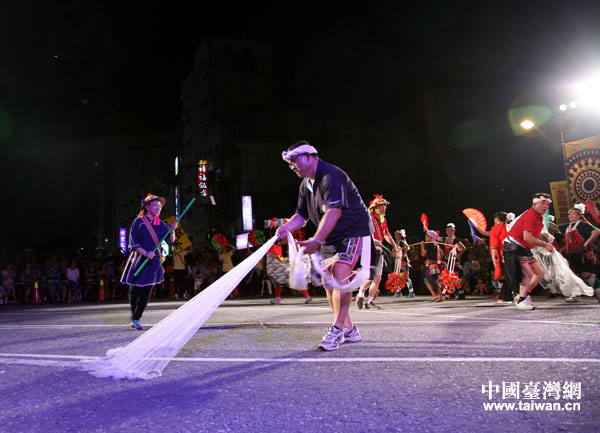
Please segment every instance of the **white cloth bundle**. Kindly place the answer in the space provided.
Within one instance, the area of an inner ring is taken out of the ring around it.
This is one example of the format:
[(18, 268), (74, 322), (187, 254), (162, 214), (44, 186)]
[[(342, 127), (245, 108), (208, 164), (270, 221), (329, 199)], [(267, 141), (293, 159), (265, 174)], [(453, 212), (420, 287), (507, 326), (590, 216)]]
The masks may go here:
[(311, 268), (311, 257), (304, 254), (304, 247), (298, 248), (292, 235), (288, 231), (287, 235), (288, 243), (288, 252), (290, 269), (289, 270), (289, 287), (293, 289), (302, 291), (307, 289), (311, 276), (310, 274)]
[(256, 265), (276, 241), (278, 237), (273, 237), (254, 253), (197, 295), (125, 347), (109, 350), (104, 358), (81, 364), (83, 369), (98, 377), (111, 377), (121, 379), (149, 379), (160, 376), (162, 371), (173, 358), (243, 279)]
[(592, 288), (586, 285), (570, 268), (567, 260), (554, 248), (551, 254), (545, 249), (540, 247), (536, 247), (532, 250), (535, 257), (546, 272), (545, 277), (539, 282), (543, 287), (549, 289), (554, 293), (558, 290), (566, 297), (583, 295), (587, 296), (593, 296), (594, 292)]

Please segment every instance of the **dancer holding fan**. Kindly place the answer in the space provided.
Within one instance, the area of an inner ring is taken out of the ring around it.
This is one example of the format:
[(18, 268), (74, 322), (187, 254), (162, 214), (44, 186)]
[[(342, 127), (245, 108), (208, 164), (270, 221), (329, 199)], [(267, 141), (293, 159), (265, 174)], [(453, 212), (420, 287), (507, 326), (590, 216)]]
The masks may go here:
[(518, 292), (518, 290), (511, 278), (505, 278), (506, 273), (503, 252), (503, 244), (506, 237), (508, 236), (506, 223), (507, 221), (507, 213), (503, 211), (496, 212), (493, 217), (494, 224), (490, 229), (490, 231), (486, 231), (487, 223), (483, 214), (479, 211), (473, 208), (463, 209), (463, 213), (469, 220), (470, 226), (475, 227), (482, 235), (490, 237), (489, 248), (494, 270), (493, 280), (499, 289), (498, 303), (511, 304), (514, 297)]
[[(129, 285), (129, 298), (131, 310), (130, 323), (130, 329), (144, 330), (140, 320), (147, 304), (152, 290), (156, 284), (160, 284), (164, 279), (164, 271), (162, 265), (162, 257), (159, 242), (167, 233), (170, 228), (165, 222), (158, 218), (165, 203), (164, 198), (149, 193), (141, 204), (141, 210), (138, 216), (133, 222), (130, 230), (129, 245), (131, 252), (125, 266), (121, 279), (121, 283)], [(172, 231), (167, 241), (172, 246), (175, 242), (175, 231), (177, 224), (177, 219), (172, 226)], [(144, 258), (149, 259), (148, 265), (144, 265)], [(158, 245), (158, 250), (154, 253)]]
[(504, 241), (508, 235), (506, 227), (506, 220), (507, 216), (506, 212), (501, 211), (494, 213), (494, 225), (490, 230), (490, 253), (494, 267), (494, 279), (500, 287), (500, 292), (498, 298), (498, 303), (511, 303), (518, 290), (510, 278), (504, 278), (504, 266), (503, 245)]

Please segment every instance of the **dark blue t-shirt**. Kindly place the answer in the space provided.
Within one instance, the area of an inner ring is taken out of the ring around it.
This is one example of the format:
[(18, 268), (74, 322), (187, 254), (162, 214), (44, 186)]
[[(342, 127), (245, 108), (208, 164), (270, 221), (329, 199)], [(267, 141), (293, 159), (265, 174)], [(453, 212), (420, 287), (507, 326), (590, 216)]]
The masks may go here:
[(346, 238), (367, 236), (371, 234), (369, 217), (367, 209), (356, 187), (345, 172), (332, 164), (319, 160), (314, 182), (312, 186), (308, 178), (304, 179), (300, 185), (298, 203), (295, 212), (305, 219), (309, 219), (317, 227), (328, 208), (342, 208), (342, 214), (336, 225), (325, 241), (328, 245), (338, 245)]

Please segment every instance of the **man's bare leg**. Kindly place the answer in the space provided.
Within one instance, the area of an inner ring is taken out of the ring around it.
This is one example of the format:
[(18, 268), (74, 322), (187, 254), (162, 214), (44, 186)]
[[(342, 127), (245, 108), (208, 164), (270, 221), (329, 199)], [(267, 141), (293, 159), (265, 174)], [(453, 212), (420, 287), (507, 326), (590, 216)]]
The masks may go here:
[[(332, 296), (331, 296), (333, 305), (334, 315), (334, 326), (341, 330), (345, 327), (349, 329), (353, 329), (353, 325), (349, 313), (352, 296), (351, 291), (333, 290)], [(350, 275), (352, 270), (349, 266), (341, 263), (335, 263), (332, 268), (333, 277), (337, 283), (342, 282), (342, 284), (346, 283), (347, 279)]]

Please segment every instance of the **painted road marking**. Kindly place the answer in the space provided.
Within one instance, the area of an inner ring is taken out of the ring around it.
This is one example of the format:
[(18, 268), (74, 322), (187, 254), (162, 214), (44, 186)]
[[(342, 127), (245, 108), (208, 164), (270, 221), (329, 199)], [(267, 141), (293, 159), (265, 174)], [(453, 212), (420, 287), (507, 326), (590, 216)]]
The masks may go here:
[[(142, 358), (142, 359), (162, 361), (204, 363), (325, 363), (338, 362), (352, 363), (361, 362), (370, 363), (379, 362), (402, 363), (422, 362), (426, 363), (447, 362), (481, 362), (485, 363), (494, 362), (529, 362), (546, 363), (550, 362), (557, 363), (600, 363), (600, 358), (543, 358), (499, 357), (493, 358), (489, 357), (363, 357), (341, 358), (322, 357), (306, 358), (183, 358), (152, 358)], [(18, 363), (35, 364), (34, 360), (38, 360), (40, 365), (45, 366), (60, 365), (49, 362), (53, 360), (95, 360), (103, 358), (98, 356), (70, 355), (57, 355), (6, 353), (0, 353), (0, 363)]]
[[(362, 326), (384, 324), (402, 324), (402, 326), (424, 324), (437, 324), (454, 325), (480, 323), (518, 323), (583, 326), (594, 327), (599, 327), (600, 324), (569, 321), (543, 320), (497, 319), (499, 318), (476, 318), (465, 316), (438, 315), (439, 320), (416, 320), (412, 319), (402, 320), (390, 320), (370, 321), (356, 320), (357, 324)], [(13, 330), (44, 329), (56, 329), (71, 330), (83, 328), (124, 328), (129, 329), (127, 324), (56, 324), (16, 325), (0, 323), (0, 329)], [(322, 325), (330, 325), (332, 321), (301, 321), (279, 322), (260, 320), (255, 321), (239, 322), (220, 321), (218, 322), (207, 322), (200, 330), (214, 326), (271, 326)], [(432, 315), (425, 314), (391, 313), (396, 314), (424, 317)], [(157, 323), (144, 323), (145, 327), (150, 328), (157, 325)], [(463, 320), (444, 320), (444, 318), (465, 319)], [(378, 314), (384, 314), (387, 312), (378, 311)]]

